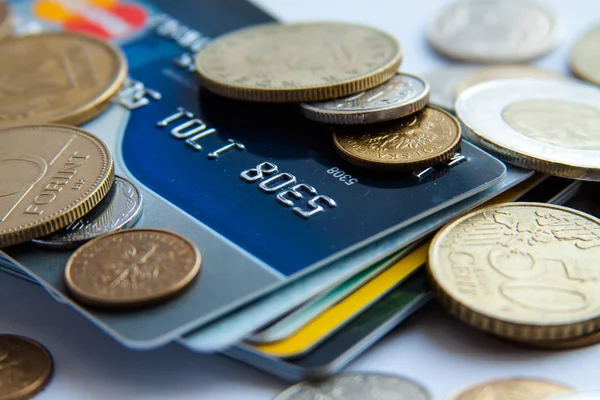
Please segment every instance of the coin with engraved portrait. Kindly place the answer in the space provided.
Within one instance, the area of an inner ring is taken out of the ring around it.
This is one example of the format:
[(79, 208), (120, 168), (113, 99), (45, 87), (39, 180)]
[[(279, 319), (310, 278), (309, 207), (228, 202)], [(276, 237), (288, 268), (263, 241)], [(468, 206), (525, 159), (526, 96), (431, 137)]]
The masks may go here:
[(33, 243), (46, 247), (55, 248), (67, 248), (76, 247), (94, 238), (117, 230), (128, 228), (134, 225), (142, 214), (142, 195), (135, 185), (122, 177), (116, 176), (114, 182), (110, 190), (100, 203), (81, 218), (62, 229), (47, 236), (33, 240)]
[(455, 96), (457, 86), (468, 76), (478, 68), (470, 65), (456, 65), (442, 68), (431, 71), (423, 75), (424, 80), (430, 85), (430, 95), (429, 104), (440, 107), (447, 110), (454, 110)]
[(548, 400), (554, 396), (569, 393), (571, 388), (562, 384), (545, 380), (526, 378), (512, 378), (485, 382), (461, 391), (461, 392), (450, 396), (447, 400)]
[(0, 337), (0, 399), (5, 400), (22, 400), (31, 398), (44, 389), (51, 379), (53, 371), (53, 361), (51, 356), (47, 349), (40, 344), (30, 339), (16, 335), (2, 334)]
[(308, 118), (315, 121), (332, 124), (366, 124), (386, 121), (403, 117), (411, 114), (421, 109), (427, 105), (429, 98), (429, 85), (419, 77), (403, 73), (397, 73), (393, 78), (378, 86), (361, 93), (341, 98), (317, 102), (301, 104), (303, 114)]
[(278, 395), (274, 400), (310, 400), (319, 399), (342, 400), (432, 400), (432, 397), (426, 389), (419, 384), (403, 377), (380, 374), (348, 374), (335, 375), (322, 381), (303, 382), (293, 386)]
[(5, 38), (11, 35), (13, 27), (12, 24), (12, 20), (10, 8), (4, 1), (0, 1), (0, 40)]
[(112, 104), (127, 75), (127, 62), (121, 51), (107, 42), (88, 36), (58, 32), (50, 32), (39, 34), (11, 38), (0, 42), (0, 53), (3, 57), (12, 61), (0, 63), (0, 128), (5, 127), (46, 123), (63, 123), (71, 125), (78, 125), (89, 120), (98, 115)]
[(600, 329), (600, 298), (596, 295), (600, 290), (600, 267), (597, 262), (600, 255), (600, 220), (583, 212), (560, 206), (538, 203), (508, 203), (484, 208), (466, 215), (443, 228), (432, 241), (429, 252), (428, 270), (438, 299), (450, 313), (469, 325), (500, 337), (527, 342), (569, 339), (590, 334)]
[(20, 243), (49, 234), (68, 225), (79, 218), (102, 200), (112, 185), (114, 178), (113, 158), (107, 146), (100, 140), (91, 134), (73, 127), (58, 125), (38, 125), (8, 128), (0, 131), (0, 248)]
[(89, 305), (105, 308), (133, 308), (155, 304), (182, 293), (196, 278), (199, 273), (201, 264), (201, 255), (199, 249), (187, 239), (174, 233), (157, 229), (129, 229), (114, 232), (89, 241), (72, 254), (67, 263), (65, 271), (65, 280), (67, 288), (76, 300)]
[(600, 124), (600, 88), (573, 80), (524, 79), (497, 80), (480, 84), (468, 89), (459, 96), (456, 103), (456, 112), (460, 119), (472, 132), (467, 138), (479, 146), (493, 153), (503, 160), (519, 166), (545, 173), (573, 179), (592, 180), (600, 180), (600, 136), (597, 131)]
[(448, 160), (453, 157), (460, 147), (461, 141), (461, 127), (457, 120), (448, 113), (438, 108), (427, 106), (422, 110), (403, 118), (372, 125), (351, 126), (335, 128), (333, 136), (335, 147), (341, 156), (345, 158), (348, 162), (357, 166), (380, 171), (415, 171), (421, 168), (435, 165)]
[(571, 54), (570, 66), (573, 74), (582, 79), (586, 80), (600, 86), (600, 26), (597, 26), (585, 33), (574, 47)]
[(547, 400), (600, 400), (600, 391), (596, 390), (597, 391), (576, 391), (565, 394), (554, 396)]
[(429, 29), (429, 38), (432, 45), (439, 52), (449, 57), (471, 62), (486, 63), (516, 63), (528, 61), (543, 55), (555, 47), (561, 30), (555, 13), (543, 5), (530, 0), (479, 0), (477, 1), (460, 1), (450, 4), (439, 11)]
[(399, 67), (402, 57), (401, 46), (393, 36), (373, 28), (355, 24), (315, 22), (286, 24), (272, 23), (255, 26), (235, 31), (214, 40), (202, 48), (196, 58), (195, 63), (201, 84), (207, 89), (220, 95), (236, 99), (269, 102), (287, 102), (316, 101), (341, 97), (361, 92), (376, 86), (393, 77)]

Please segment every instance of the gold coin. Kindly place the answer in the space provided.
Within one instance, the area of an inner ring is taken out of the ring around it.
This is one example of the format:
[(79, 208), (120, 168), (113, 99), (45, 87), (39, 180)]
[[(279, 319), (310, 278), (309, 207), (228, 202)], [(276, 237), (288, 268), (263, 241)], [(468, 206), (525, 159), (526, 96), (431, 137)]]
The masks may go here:
[(0, 39), (4, 39), (12, 34), (12, 28), (13, 30), (11, 13), (8, 4), (7, 4), (0, 0)]
[(554, 340), (540, 340), (529, 342), (524, 341), (516, 342), (516, 344), (527, 347), (531, 347), (540, 349), (555, 350), (568, 350), (592, 346), (596, 345), (600, 343), (600, 332), (594, 332), (594, 333), (570, 339)]
[(428, 106), (418, 112), (406, 117), (383, 123), (339, 128), (335, 128), (333, 137), (335, 146), (339, 153), (349, 162), (358, 166), (375, 170), (402, 171), (413, 171), (443, 162), (451, 158), (460, 147), (461, 139), (461, 127), (457, 120), (447, 112), (432, 106)]
[(575, 338), (597, 331), (600, 327), (600, 267), (597, 262), (600, 257), (600, 220), (583, 212), (564, 207), (538, 203), (508, 203), (484, 208), (466, 215), (443, 228), (433, 239), (429, 252), (428, 270), (436, 293), (443, 306), (463, 322), (494, 335), (518, 341), (542, 341)]
[(62, 123), (72, 125), (77, 125), (87, 121), (98, 115), (112, 104), (127, 75), (127, 64), (122, 52), (109, 43), (88, 36), (56, 32), (8, 39), (0, 42), (0, 52), (3, 58), (11, 62), (0, 62), (0, 128), (21, 125), (28, 125), (48, 123)]
[(554, 396), (570, 392), (573, 388), (560, 384), (544, 380), (521, 378), (516, 378), (512, 379), (505, 379), (485, 382), (467, 389), (456, 395), (450, 397), (449, 400), (545, 400)]
[(212, 92), (235, 99), (270, 102), (292, 102), (325, 100), (357, 93), (376, 86), (393, 77), (399, 67), (402, 57), (400, 44), (391, 35), (369, 27), (345, 23), (316, 23), (277, 24), (265, 24), (236, 31), (216, 39), (203, 48), (197, 55), (196, 66), (201, 84)]
[(0, 248), (20, 243), (46, 235), (66, 226), (84, 215), (104, 197), (112, 185), (114, 178), (113, 160), (110, 151), (102, 141), (90, 134), (77, 128), (59, 125), (40, 125), (9, 128), (0, 131)]
[(570, 64), (573, 74), (580, 78), (596, 84), (600, 86), (600, 26), (597, 26), (586, 33), (575, 46), (572, 51)]
[(90, 305), (109, 308), (128, 308), (149, 305), (174, 296), (184, 291), (198, 275), (201, 264), (201, 253), (194, 244), (181, 236), (167, 231), (155, 229), (131, 229), (111, 233), (92, 240), (77, 250), (69, 259), (65, 271), (66, 286), (75, 298)]
[(23, 400), (32, 398), (35, 394), (39, 393), (49, 382), (53, 371), (53, 362), (50, 353), (40, 344), (30, 339), (23, 337), (14, 335), (2, 334), (0, 337), (0, 400)]

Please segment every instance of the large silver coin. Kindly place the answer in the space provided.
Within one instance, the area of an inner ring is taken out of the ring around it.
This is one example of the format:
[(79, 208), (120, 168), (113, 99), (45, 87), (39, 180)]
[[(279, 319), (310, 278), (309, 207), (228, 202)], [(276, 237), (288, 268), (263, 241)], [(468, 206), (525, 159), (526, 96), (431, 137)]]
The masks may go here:
[(526, 0), (463, 0), (445, 7), (437, 14), (429, 31), (429, 39), (434, 48), (448, 57), (472, 62), (489, 63), (509, 63), (524, 62), (538, 57), (550, 51), (557, 43), (561, 31), (555, 12), (537, 2)]
[(398, 72), (394, 77), (385, 83), (376, 87), (355, 95), (324, 101), (301, 104), (304, 115), (308, 118), (320, 122), (334, 124), (366, 124), (386, 121), (403, 117), (411, 114), (425, 107), (429, 100), (429, 85), (422, 79), (412, 75)]
[(497, 80), (480, 84), (468, 89), (459, 96), (456, 103), (456, 114), (473, 133), (466, 132), (467, 139), (497, 155), (501, 159), (519, 166), (554, 175), (574, 179), (600, 181), (600, 88), (573, 80), (524, 78), (520, 79)]
[(473, 66), (460, 65), (442, 68), (431, 71), (423, 75), (424, 80), (430, 85), (430, 104), (436, 106), (443, 108), (449, 111), (454, 111), (455, 95), (458, 85), (468, 76), (474, 72), (477, 68)]
[(584, 391), (580, 392), (576, 392), (570, 393), (563, 395), (552, 397), (547, 400), (600, 400), (600, 391)]
[(377, 374), (340, 374), (322, 381), (304, 382), (291, 387), (277, 396), (275, 400), (316, 400), (321, 399), (338, 400), (432, 400), (431, 396), (426, 389), (414, 382), (404, 378), (389, 375)]
[(64, 248), (76, 247), (96, 237), (118, 230), (133, 226), (141, 216), (142, 206), (142, 196), (138, 189), (131, 183), (123, 178), (115, 176), (115, 181), (110, 191), (102, 201), (88, 213), (68, 226), (50, 235), (33, 240), (34, 243), (47, 247)]

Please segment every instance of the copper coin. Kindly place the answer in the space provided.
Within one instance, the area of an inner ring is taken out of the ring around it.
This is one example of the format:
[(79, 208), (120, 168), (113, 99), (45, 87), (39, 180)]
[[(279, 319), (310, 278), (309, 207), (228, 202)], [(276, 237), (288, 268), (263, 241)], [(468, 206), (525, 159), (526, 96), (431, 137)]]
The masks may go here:
[(183, 237), (171, 232), (155, 229), (130, 229), (107, 234), (91, 241), (78, 249), (68, 260), (65, 271), (65, 280), (68, 289), (77, 300), (90, 305), (111, 308), (127, 308), (143, 306), (156, 303), (181, 293), (192, 283), (199, 273), (201, 262), (201, 253), (195, 245)]
[(88, 36), (58, 32), (11, 38), (0, 42), (0, 52), (3, 58), (11, 62), (0, 62), (0, 128), (12, 126), (48, 123), (63, 123), (71, 125), (77, 125), (92, 119), (111, 105), (127, 75), (127, 62), (121, 51), (111, 44)]
[(49, 383), (53, 370), (53, 362), (50, 353), (40, 344), (30, 339), (24, 337), (13, 335), (4, 334), (0, 336), (0, 400), (22, 400), (29, 399), (42, 390)]
[(452, 396), (447, 400), (506, 400), (510, 399), (519, 400), (545, 400), (557, 395), (567, 393), (572, 390), (568, 386), (544, 380), (521, 378), (514, 378), (485, 382), (470, 388), (454, 396)]
[(3, 39), (11, 35), (12, 31), (12, 20), (11, 15), (10, 8), (7, 4), (0, 0), (0, 39)]

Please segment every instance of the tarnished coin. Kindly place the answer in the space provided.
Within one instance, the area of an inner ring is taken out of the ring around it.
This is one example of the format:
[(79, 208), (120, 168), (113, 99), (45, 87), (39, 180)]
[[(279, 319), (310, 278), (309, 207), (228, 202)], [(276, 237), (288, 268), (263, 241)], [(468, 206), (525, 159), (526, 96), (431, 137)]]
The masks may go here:
[(109, 150), (103, 142), (94, 136), (82, 130), (72, 127), (57, 125), (39, 125), (10, 128), (0, 130), (0, 248), (20, 243), (49, 234), (68, 225), (89, 211), (107, 194), (114, 180), (113, 159)]
[(10, 7), (4, 2), (0, 0), (0, 39), (3, 39), (11, 35), (13, 27), (12, 26), (12, 20), (11, 16)]
[(358, 166), (375, 170), (400, 171), (413, 171), (440, 163), (451, 158), (461, 146), (461, 127), (457, 120), (446, 112), (434, 107), (428, 106), (422, 110), (404, 118), (378, 124), (353, 127), (336, 128), (333, 136), (335, 145), (339, 153), (349, 162)]
[(372, 28), (355, 24), (314, 22), (316, 23), (266, 24), (238, 30), (216, 39), (204, 47), (197, 55), (196, 64), (201, 84), (208, 89), (223, 96), (244, 100), (274, 102), (316, 101), (341, 97), (357, 93), (379, 85), (394, 76), (402, 59), (401, 47), (395, 38), (388, 34)]
[(138, 189), (132, 183), (116, 175), (113, 186), (100, 203), (84, 216), (66, 227), (48, 236), (32, 240), (38, 245), (57, 248), (67, 248), (79, 246), (85, 242), (108, 233), (133, 226), (141, 216), (142, 208), (142, 196)]
[(580, 78), (591, 82), (600, 85), (600, 26), (597, 26), (586, 33), (575, 46), (571, 54), (570, 66), (573, 73)]
[(131, 229), (114, 232), (95, 239), (80, 247), (68, 260), (65, 271), (65, 281), (68, 289), (77, 300), (90, 305), (108, 308), (127, 308), (144, 306), (156, 303), (181, 293), (194, 281), (200, 271), (201, 261), (200, 251), (193, 243), (181, 236), (171, 232), (155, 229)]
[(547, 400), (553, 396), (570, 392), (571, 388), (561, 384), (544, 380), (521, 378), (507, 379), (486, 382), (472, 387), (460, 393), (450, 397), (448, 400), (542, 400)]
[(429, 104), (436, 106), (452, 111), (454, 110), (455, 96), (457, 86), (469, 75), (475, 71), (478, 67), (463, 65), (456, 65), (434, 70), (423, 75), (424, 80), (430, 85), (430, 95)]
[(386, 121), (403, 117), (411, 114), (421, 109), (427, 105), (429, 98), (429, 85), (424, 81), (416, 76), (398, 72), (392, 79), (378, 86), (361, 93), (346, 97), (319, 102), (301, 104), (303, 113), (307, 118), (320, 122), (334, 124), (366, 124)]
[(545, 54), (557, 44), (560, 28), (555, 13), (546, 7), (536, 2), (528, 0), (479, 0), (477, 1), (459, 1), (443, 8), (436, 16), (429, 30), (429, 39), (434, 48), (448, 57), (472, 62), (489, 63), (515, 63), (528, 61)]
[(77, 125), (87, 121), (104, 111), (114, 100), (127, 75), (127, 64), (122, 52), (109, 43), (88, 36), (57, 32), (11, 38), (0, 42), (0, 52), (3, 58), (12, 61), (0, 63), (0, 128), (4, 127), (45, 123), (61, 123)]
[(433, 239), (429, 252), (428, 270), (432, 278), (434, 290), (443, 306), (462, 321), (483, 331), (508, 339), (531, 342), (575, 338), (600, 330), (600, 298), (596, 295), (600, 290), (600, 267), (597, 262), (600, 255), (600, 220), (588, 214), (564, 207), (539, 203), (507, 203), (481, 209), (471, 213), (446, 226)]
[(600, 180), (600, 136), (597, 131), (600, 124), (600, 88), (573, 80), (512, 79), (510, 80), (498, 80), (477, 85), (463, 92), (456, 102), (456, 113), (462, 121), (473, 133), (468, 139), (510, 163), (541, 172), (573, 179), (592, 180)]
[(278, 395), (274, 400), (313, 400), (317, 399), (346, 400), (432, 400), (431, 396), (425, 388), (418, 384), (405, 378), (380, 374), (340, 374), (321, 381), (303, 382), (291, 387)]
[(14, 335), (2, 334), (0, 337), (0, 400), (23, 400), (32, 398), (35, 394), (39, 393), (47, 385), (51, 378), (53, 370), (53, 362), (50, 353), (40, 344), (30, 339), (23, 337)]
[(577, 392), (572, 392), (565, 394), (551, 397), (547, 400), (600, 400), (600, 391), (579, 391)]

